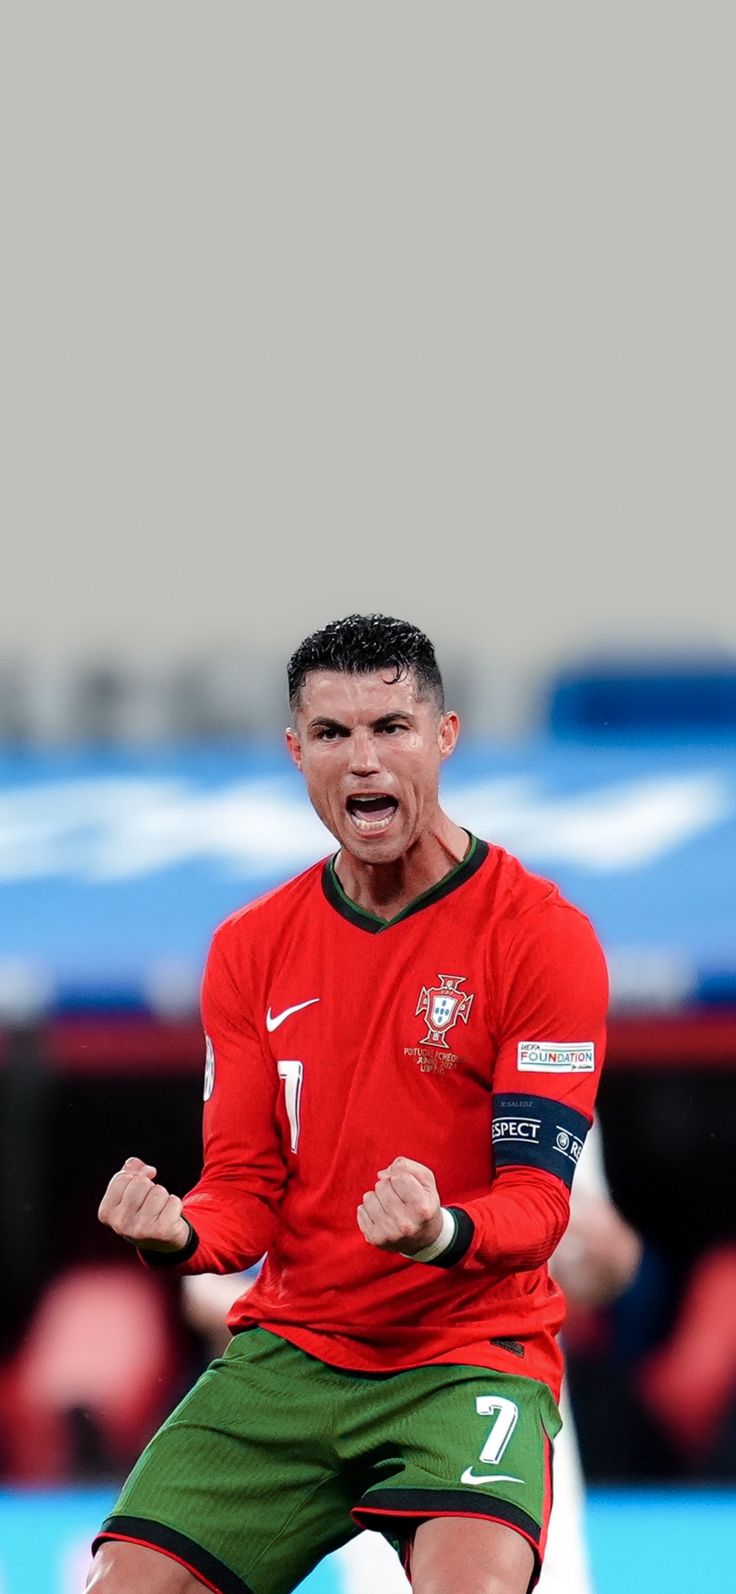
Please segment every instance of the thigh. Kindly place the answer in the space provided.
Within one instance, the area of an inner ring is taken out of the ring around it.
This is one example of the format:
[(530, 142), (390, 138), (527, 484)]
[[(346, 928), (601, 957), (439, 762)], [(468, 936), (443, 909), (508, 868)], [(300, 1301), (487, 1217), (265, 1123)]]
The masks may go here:
[(202, 1582), (187, 1569), (174, 1560), (148, 1547), (114, 1540), (105, 1540), (97, 1550), (85, 1586), (85, 1594), (137, 1594), (144, 1588), (146, 1594), (202, 1594)]
[(176, 1560), (221, 1594), (288, 1594), (324, 1555), (346, 1541), (357, 1531), (349, 1515), (353, 1499), (334, 1458), (329, 1370), (277, 1337), (258, 1329), (235, 1336), (222, 1358), (216, 1360), (151, 1441), (134, 1468), (94, 1544), (113, 1538), (154, 1547)]
[(436, 1518), (475, 1519), (502, 1525), (520, 1535), (532, 1549), (534, 1579), (541, 1565), (551, 1500), (551, 1443), (561, 1423), (551, 1392), (539, 1382), (482, 1369), (444, 1365), (410, 1370), (386, 1380), (368, 1397), (374, 1413), (374, 1434), (386, 1440), (377, 1478), (358, 1499), (352, 1515), (361, 1526), (379, 1528), (393, 1541), (400, 1541), (405, 1563), (417, 1523)]
[(411, 1551), (411, 1575), (414, 1594), (444, 1594), (451, 1589), (454, 1594), (525, 1594), (534, 1585), (535, 1557), (531, 1546), (525, 1538), (502, 1523), (478, 1519), (444, 1517), (424, 1521), (417, 1527)]

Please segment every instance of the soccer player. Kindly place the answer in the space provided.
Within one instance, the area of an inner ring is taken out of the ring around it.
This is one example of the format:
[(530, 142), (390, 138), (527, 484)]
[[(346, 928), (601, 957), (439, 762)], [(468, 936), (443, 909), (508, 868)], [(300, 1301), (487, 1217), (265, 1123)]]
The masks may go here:
[(150, 1266), (232, 1273), (269, 1254), (256, 1283), (228, 1315), (233, 1338), (143, 1452), (96, 1540), (88, 1588), (108, 1594), (194, 1594), (202, 1584), (220, 1594), (288, 1594), (323, 1556), (366, 1526), (382, 1531), (398, 1548), (417, 1594), (526, 1594), (539, 1577), (549, 1510), (551, 1446), (559, 1427), (561, 1293), (545, 1267), (567, 1224), (572, 1177), (592, 1116), (603, 1053), (607, 982), (603, 954), (587, 918), (507, 853), (461, 828), (439, 807), (439, 768), (456, 746), (459, 719), (447, 709), (432, 643), (415, 627), (378, 614), (336, 621), (302, 642), (287, 667), (292, 723), (286, 741), (316, 810), (339, 844), (337, 853), (229, 918), (215, 934), (201, 992), (206, 1045), (203, 1173), (183, 1202), (157, 1181), (156, 1169), (134, 1157), (112, 1178), (99, 1209), (102, 1221), (138, 1246)]

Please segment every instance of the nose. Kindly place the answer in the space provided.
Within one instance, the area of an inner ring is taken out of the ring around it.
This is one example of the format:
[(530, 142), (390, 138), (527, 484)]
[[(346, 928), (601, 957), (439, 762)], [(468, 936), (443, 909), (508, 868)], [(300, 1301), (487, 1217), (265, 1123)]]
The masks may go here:
[(375, 737), (368, 727), (358, 727), (352, 732), (350, 750), (350, 769), (352, 773), (362, 775), (374, 773), (380, 768), (380, 761), (378, 756)]

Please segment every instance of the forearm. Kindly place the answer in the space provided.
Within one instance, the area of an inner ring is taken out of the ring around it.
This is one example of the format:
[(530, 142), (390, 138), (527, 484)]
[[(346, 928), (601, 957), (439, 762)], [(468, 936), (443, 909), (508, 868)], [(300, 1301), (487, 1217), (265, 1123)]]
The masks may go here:
[(261, 1258), (271, 1245), (278, 1215), (276, 1196), (256, 1193), (244, 1183), (225, 1179), (203, 1179), (183, 1200), (183, 1214), (197, 1235), (198, 1245), (181, 1270), (190, 1273), (210, 1272), (219, 1273), (236, 1272), (251, 1266)]
[(143, 1260), (154, 1269), (165, 1269), (180, 1275), (207, 1273), (227, 1274), (242, 1271), (257, 1262), (270, 1247), (277, 1221), (277, 1197), (254, 1192), (246, 1182), (204, 1174), (197, 1185), (184, 1197), (182, 1211), (189, 1227), (188, 1239), (180, 1250), (155, 1251), (143, 1246), (139, 1247)]
[(515, 1165), (497, 1172), (488, 1195), (459, 1205), (441, 1202), (432, 1170), (402, 1156), (379, 1174), (374, 1190), (365, 1193), (356, 1218), (366, 1241), (383, 1249), (397, 1252), (418, 1263), (445, 1268), (459, 1266), (502, 1275), (538, 1268), (553, 1254), (569, 1219), (569, 1193), (564, 1181), (539, 1169)]
[(569, 1193), (564, 1183), (556, 1177), (534, 1169), (513, 1167), (498, 1172), (488, 1195), (466, 1203), (457, 1209), (460, 1231), (464, 1229), (468, 1242), (464, 1255), (458, 1260), (461, 1266), (489, 1268), (501, 1275), (539, 1267), (549, 1259), (564, 1233), (569, 1217)]

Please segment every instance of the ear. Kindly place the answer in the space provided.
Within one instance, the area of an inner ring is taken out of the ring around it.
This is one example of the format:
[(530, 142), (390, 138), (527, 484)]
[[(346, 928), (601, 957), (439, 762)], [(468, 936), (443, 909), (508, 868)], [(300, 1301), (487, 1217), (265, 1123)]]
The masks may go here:
[(460, 728), (459, 716), (454, 712), (447, 712), (441, 717), (438, 729), (438, 742), (441, 760), (444, 760), (450, 756), (454, 750), (458, 739)]
[(302, 771), (302, 756), (301, 743), (298, 734), (293, 728), (290, 727), (285, 730), (285, 742), (290, 756), (299, 771)]

